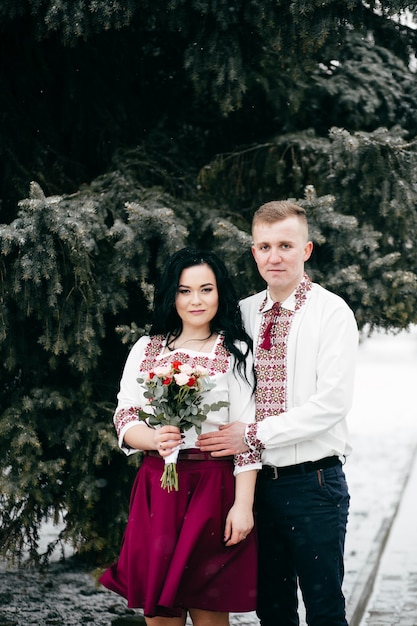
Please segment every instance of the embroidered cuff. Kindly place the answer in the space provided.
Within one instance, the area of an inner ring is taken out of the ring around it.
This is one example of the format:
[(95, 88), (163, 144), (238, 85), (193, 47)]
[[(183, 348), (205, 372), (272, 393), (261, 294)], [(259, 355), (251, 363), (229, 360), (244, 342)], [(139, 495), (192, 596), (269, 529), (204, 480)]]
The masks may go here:
[(114, 424), (116, 429), (117, 437), (119, 438), (122, 430), (127, 424), (133, 421), (139, 421), (139, 415), (140, 407), (130, 407), (121, 409), (115, 414), (114, 419)]
[(252, 451), (262, 451), (265, 447), (263, 443), (258, 439), (257, 434), (257, 423), (252, 423), (247, 425), (245, 432), (245, 442)]
[(234, 460), (235, 470), (248, 469), (261, 469), (261, 450), (248, 450), (250, 451), (235, 455)]

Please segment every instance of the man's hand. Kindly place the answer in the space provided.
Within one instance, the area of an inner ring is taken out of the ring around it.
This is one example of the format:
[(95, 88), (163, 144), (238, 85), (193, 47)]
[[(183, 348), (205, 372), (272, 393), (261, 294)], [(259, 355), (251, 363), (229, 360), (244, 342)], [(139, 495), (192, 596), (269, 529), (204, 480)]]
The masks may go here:
[(232, 455), (248, 451), (248, 447), (244, 444), (243, 439), (245, 432), (246, 424), (242, 422), (233, 422), (226, 425), (221, 425), (219, 431), (206, 433), (199, 436), (197, 444), (200, 449), (205, 452), (211, 452), (213, 457), (220, 457)]

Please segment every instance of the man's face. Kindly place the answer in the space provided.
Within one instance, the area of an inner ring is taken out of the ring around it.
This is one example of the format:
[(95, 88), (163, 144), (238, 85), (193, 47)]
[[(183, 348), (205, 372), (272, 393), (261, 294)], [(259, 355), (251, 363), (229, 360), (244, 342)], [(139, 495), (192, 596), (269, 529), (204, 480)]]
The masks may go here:
[(304, 275), (304, 264), (310, 257), (313, 246), (312, 242), (307, 241), (307, 229), (305, 224), (298, 218), (294, 216), (273, 223), (259, 222), (254, 225), (252, 234), (253, 240), (252, 252), (260, 274), (268, 285), (271, 297), (275, 301), (283, 302), (294, 290)]

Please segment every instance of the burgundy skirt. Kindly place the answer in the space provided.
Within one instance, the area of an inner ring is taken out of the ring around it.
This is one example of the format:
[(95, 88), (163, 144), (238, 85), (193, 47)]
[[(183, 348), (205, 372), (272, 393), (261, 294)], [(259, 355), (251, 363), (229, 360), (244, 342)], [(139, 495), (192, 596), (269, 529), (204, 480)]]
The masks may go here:
[(118, 561), (103, 573), (100, 579), (102, 585), (126, 598), (130, 608), (142, 608), (145, 616), (180, 616), (182, 611), (190, 608), (223, 612), (241, 612), (254, 611), (256, 604), (257, 569), (257, 550), (255, 532), (251, 532), (246, 539), (235, 546), (225, 547), (223, 539), (226, 516), (234, 501), (233, 461), (229, 460), (178, 460), (179, 491), (167, 491), (161, 488), (160, 479), (164, 466), (162, 458), (145, 456), (134, 483), (131, 495), (129, 516)]

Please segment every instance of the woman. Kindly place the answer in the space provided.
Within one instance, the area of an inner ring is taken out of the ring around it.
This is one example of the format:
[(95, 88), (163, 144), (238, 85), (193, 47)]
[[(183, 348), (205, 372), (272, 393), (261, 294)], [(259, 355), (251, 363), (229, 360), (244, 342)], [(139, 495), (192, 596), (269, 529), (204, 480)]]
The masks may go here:
[[(214, 385), (205, 395), (204, 402), (228, 404), (216, 411), (210, 411), (202, 425), (202, 432), (217, 430), (219, 426), (233, 420), (254, 421), (254, 382), (251, 341), (244, 330), (233, 286), (224, 265), (213, 253), (186, 248), (171, 256), (154, 299), (154, 317), (149, 336), (142, 337), (131, 350), (123, 373), (114, 420), (121, 447), (127, 455), (140, 449), (146, 453), (132, 489), (129, 518), (118, 562), (108, 569), (99, 580), (103, 585), (127, 598), (129, 607), (143, 609), (148, 626), (183, 626), (188, 611), (195, 626), (228, 626), (230, 612), (254, 611), (256, 600), (256, 540), (253, 530), (253, 499), (257, 470), (261, 467), (260, 460), (249, 453), (218, 460), (196, 449), (197, 434), (194, 428), (182, 434), (177, 426), (151, 427), (137, 416), (147, 403), (143, 387), (139, 383), (153, 367), (176, 361), (205, 367)], [(161, 487), (160, 481), (165, 459), (181, 444), (177, 465), (180, 490), (168, 492)]]

